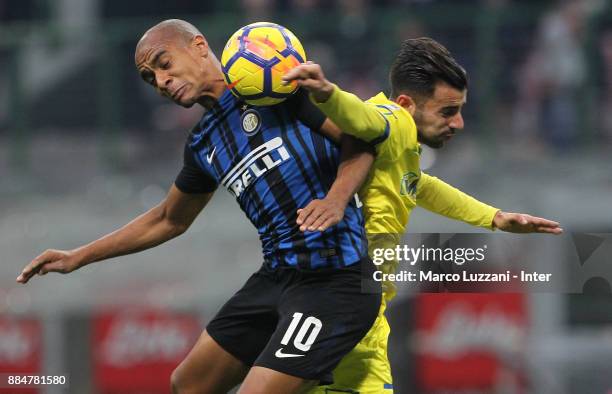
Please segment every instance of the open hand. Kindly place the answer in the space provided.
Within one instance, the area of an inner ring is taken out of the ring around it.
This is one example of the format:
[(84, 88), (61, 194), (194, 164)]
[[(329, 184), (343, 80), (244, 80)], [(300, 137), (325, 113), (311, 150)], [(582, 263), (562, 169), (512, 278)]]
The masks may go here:
[(298, 85), (309, 91), (316, 102), (322, 103), (327, 101), (333, 92), (335, 87), (331, 82), (326, 79), (324, 74), (320, 65), (309, 61), (308, 61), (293, 68), (282, 77), (283, 82), (287, 84), (293, 81), (296, 81)]
[(511, 213), (500, 211), (498, 211), (493, 220), (493, 226), (503, 231), (517, 233), (542, 233), (561, 234), (563, 230), (558, 222), (553, 221), (546, 219), (525, 214), (517, 213)]
[(47, 250), (26, 265), (21, 273), (17, 278), (16, 281), (23, 284), (27, 283), (35, 274), (44, 275), (49, 272), (69, 273), (79, 268), (78, 262), (74, 255), (74, 253), (70, 251), (54, 250)]
[(331, 199), (326, 198), (321, 200), (317, 199), (313, 200), (304, 208), (297, 211), (298, 215), (296, 222), (300, 227), (300, 231), (323, 231), (341, 221), (344, 216), (345, 205)]

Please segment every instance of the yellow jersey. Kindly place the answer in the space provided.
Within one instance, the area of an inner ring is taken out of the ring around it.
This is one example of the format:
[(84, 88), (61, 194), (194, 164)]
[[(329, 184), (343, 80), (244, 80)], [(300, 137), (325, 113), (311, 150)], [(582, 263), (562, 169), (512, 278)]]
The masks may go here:
[[(375, 145), (376, 157), (369, 174), (359, 192), (359, 196), (363, 204), (366, 230), (370, 255), (375, 248), (392, 248), (399, 243), (407, 225), (413, 208), (418, 205), (435, 213), (476, 226), (492, 229), (493, 219), (498, 209), (481, 202), (440, 180), (421, 171), (420, 166), (421, 147), (418, 142), (416, 125), (410, 113), (381, 93), (364, 102), (354, 95), (343, 91), (336, 86), (330, 98), (324, 103), (315, 103), (343, 132)], [(384, 299), (389, 300), (396, 295), (394, 283), (383, 281)], [(387, 261), (378, 268), (385, 273), (395, 272), (398, 261)]]
[[(419, 165), (421, 149), (417, 139), (417, 129), (411, 114), (381, 93), (364, 102), (354, 95), (336, 88), (326, 103), (314, 103), (344, 132), (376, 146), (376, 157), (369, 174), (359, 192), (363, 206), (370, 251), (374, 248), (392, 248), (399, 243), (407, 225), (413, 208), (418, 205), (436, 213), (474, 225), (490, 229), (497, 209), (479, 201), (440, 180), (421, 171)], [(357, 346), (345, 356), (334, 372), (334, 384), (330, 386), (319, 386), (308, 393), (319, 394), (336, 391), (370, 394), (393, 393), (391, 370), (387, 355), (387, 342), (390, 328), (384, 314), (386, 304), (395, 294), (393, 283), (383, 282), (384, 295), (378, 318), (370, 330)], [(397, 265), (397, 261), (389, 261), (378, 268), (387, 273), (394, 271)]]
[(366, 230), (368, 234), (403, 234), (408, 223), (411, 211), (417, 205), (450, 218), (463, 221), (472, 225), (492, 229), (493, 218), (498, 209), (481, 202), (440, 180), (421, 171), (419, 166), (421, 147), (417, 140), (417, 130), (414, 120), (408, 111), (389, 99), (382, 92), (363, 103), (358, 97), (336, 87), (329, 99), (323, 103), (315, 103), (343, 132), (375, 145), (376, 151), (376, 158), (365, 182), (358, 193), (364, 205), (364, 213), (366, 221)]

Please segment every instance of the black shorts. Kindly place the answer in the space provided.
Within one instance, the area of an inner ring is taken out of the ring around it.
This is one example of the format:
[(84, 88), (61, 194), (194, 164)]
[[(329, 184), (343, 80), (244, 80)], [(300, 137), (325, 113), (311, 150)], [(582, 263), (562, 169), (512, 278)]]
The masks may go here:
[[(332, 371), (344, 356), (353, 349), (369, 330), (376, 318), (381, 304), (380, 283), (371, 280), (375, 268), (368, 257), (350, 267), (309, 270), (282, 267), (273, 269), (264, 263), (261, 269), (252, 275), (245, 284), (221, 309), (207, 327), (208, 334), (224, 349), (247, 365), (264, 367), (309, 380), (317, 380), (322, 384), (333, 383)], [(366, 291), (362, 291), (362, 279), (367, 282)]]

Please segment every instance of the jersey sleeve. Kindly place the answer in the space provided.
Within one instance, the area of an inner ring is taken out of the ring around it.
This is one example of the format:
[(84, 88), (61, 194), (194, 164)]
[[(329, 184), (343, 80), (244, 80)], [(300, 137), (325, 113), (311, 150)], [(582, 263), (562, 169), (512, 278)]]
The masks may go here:
[(182, 192), (188, 194), (193, 194), (210, 193), (216, 190), (218, 185), (214, 179), (200, 168), (195, 160), (193, 151), (189, 148), (188, 144), (185, 144), (184, 151), (183, 167), (174, 182), (177, 188)]
[(339, 87), (335, 86), (333, 93), (327, 101), (323, 103), (315, 103), (318, 108), (328, 117), (345, 133), (352, 135), (369, 143), (375, 145), (383, 141), (389, 136), (390, 126), (389, 121), (385, 115), (381, 112), (381, 108), (373, 104), (366, 103), (353, 94), (341, 90)]
[(459, 220), (475, 226), (492, 229), (493, 218), (499, 210), (480, 201), (457, 189), (437, 178), (421, 172), (421, 176), (417, 186), (416, 200), (418, 205), (428, 210), (455, 220)]
[(308, 94), (304, 89), (299, 89), (296, 93), (287, 100), (291, 112), (295, 115), (297, 119), (313, 131), (318, 132), (320, 129), (326, 118), (325, 114), (310, 101)]

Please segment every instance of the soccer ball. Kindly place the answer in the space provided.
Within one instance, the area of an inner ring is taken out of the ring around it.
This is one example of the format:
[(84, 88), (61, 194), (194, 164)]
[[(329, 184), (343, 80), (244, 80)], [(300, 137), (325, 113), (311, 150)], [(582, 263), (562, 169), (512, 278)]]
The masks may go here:
[(260, 22), (242, 27), (231, 36), (224, 48), (221, 59), (222, 68), (228, 87), (234, 95), (253, 105), (264, 106), (278, 104), (295, 92), (298, 87), (296, 81), (284, 86), (281, 79), (286, 72), (306, 60), (304, 49), (296, 36), (287, 29), (274, 23)]

